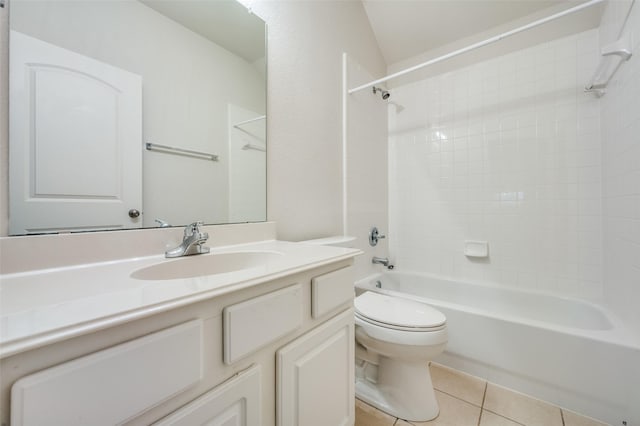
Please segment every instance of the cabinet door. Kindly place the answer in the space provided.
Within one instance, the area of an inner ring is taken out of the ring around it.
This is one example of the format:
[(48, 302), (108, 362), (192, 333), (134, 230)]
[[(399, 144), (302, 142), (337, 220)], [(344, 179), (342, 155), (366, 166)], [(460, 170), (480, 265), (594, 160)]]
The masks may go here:
[(277, 352), (277, 426), (324, 426), (353, 425), (355, 419), (354, 408), (354, 310), (349, 309), (297, 339)]
[(258, 426), (262, 424), (261, 418), (260, 385), (260, 366), (253, 366), (195, 400), (162, 420), (154, 424), (154, 426), (189, 426), (193, 425), (214, 426)]

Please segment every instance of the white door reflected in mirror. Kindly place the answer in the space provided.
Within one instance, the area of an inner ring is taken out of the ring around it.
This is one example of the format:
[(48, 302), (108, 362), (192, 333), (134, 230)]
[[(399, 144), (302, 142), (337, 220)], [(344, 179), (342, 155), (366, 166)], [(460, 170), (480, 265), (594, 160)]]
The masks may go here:
[(129, 213), (142, 207), (142, 153), (140, 147), (142, 135), (142, 80), (140, 76), (12, 30), (10, 36), (10, 165), (10, 234), (22, 234), (61, 231), (104, 230), (140, 227), (142, 223), (138, 216)]

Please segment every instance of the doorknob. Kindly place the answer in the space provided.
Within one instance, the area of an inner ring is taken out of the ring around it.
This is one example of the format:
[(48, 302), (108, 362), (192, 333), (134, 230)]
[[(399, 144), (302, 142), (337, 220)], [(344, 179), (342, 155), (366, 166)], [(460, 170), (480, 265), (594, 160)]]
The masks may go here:
[(129, 217), (132, 218), (138, 218), (140, 215), (140, 211), (139, 211), (136, 209), (130, 209), (128, 212)]

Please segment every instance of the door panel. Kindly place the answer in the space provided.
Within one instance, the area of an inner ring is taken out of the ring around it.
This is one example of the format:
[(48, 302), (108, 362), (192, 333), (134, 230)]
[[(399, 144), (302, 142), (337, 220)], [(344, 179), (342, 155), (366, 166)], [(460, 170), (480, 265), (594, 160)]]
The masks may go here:
[(355, 420), (354, 371), (354, 310), (349, 309), (292, 342), (277, 352), (277, 426), (324, 426), (328, 425), (343, 426), (353, 425)]
[(10, 234), (19, 234), (67, 231), (130, 228), (142, 225), (142, 217), (131, 218), (128, 213), (130, 209), (142, 210), (142, 84), (140, 76), (11, 30), (10, 42)]

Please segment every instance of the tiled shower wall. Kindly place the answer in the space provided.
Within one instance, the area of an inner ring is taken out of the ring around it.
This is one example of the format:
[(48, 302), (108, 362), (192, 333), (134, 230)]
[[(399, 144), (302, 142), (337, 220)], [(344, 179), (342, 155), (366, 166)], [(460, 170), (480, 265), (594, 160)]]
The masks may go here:
[(613, 1), (608, 4), (601, 25), (600, 38), (603, 46), (618, 39), (626, 17), (629, 16), (622, 32), (625, 37), (629, 34), (634, 54), (630, 60), (622, 64), (602, 99), (603, 168), (604, 264), (605, 297), (608, 304), (630, 324), (640, 340), (640, 310), (637, 305), (640, 298), (640, 56), (640, 4), (635, 4), (628, 15), (630, 1)]
[[(582, 89), (594, 72), (598, 59), (598, 30), (592, 30), (533, 47), (418, 82), (394, 88), (389, 123), (391, 252), (398, 268), (481, 282), (486, 282), (588, 298), (600, 298), (603, 292), (602, 207), (602, 166), (599, 100)], [(464, 240), (480, 240), (489, 242), (489, 257), (485, 259), (466, 258), (463, 252)]]

